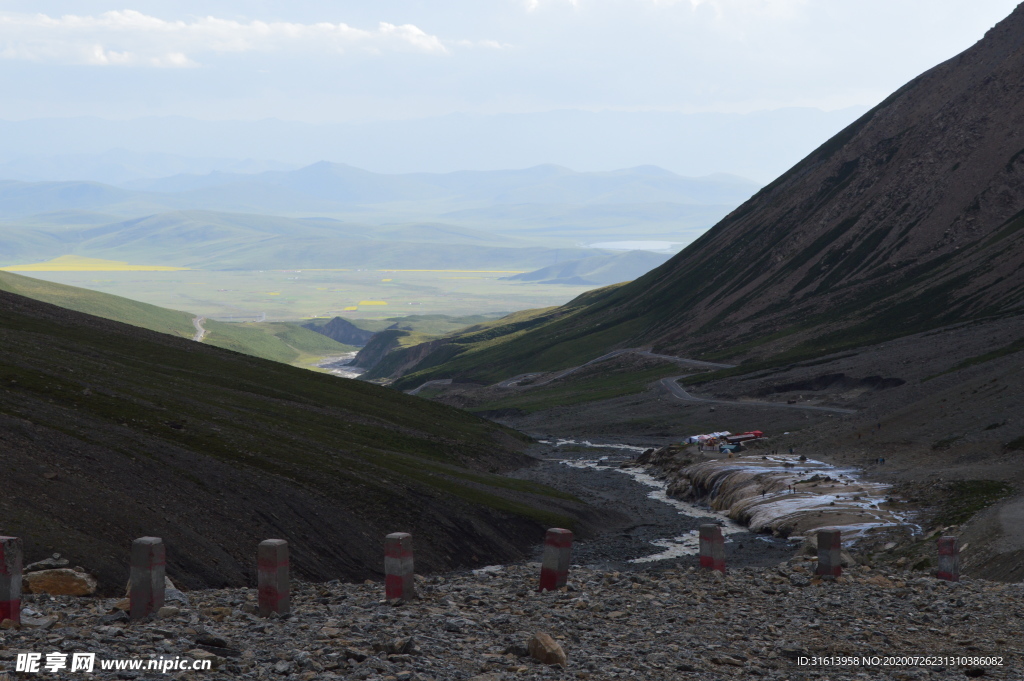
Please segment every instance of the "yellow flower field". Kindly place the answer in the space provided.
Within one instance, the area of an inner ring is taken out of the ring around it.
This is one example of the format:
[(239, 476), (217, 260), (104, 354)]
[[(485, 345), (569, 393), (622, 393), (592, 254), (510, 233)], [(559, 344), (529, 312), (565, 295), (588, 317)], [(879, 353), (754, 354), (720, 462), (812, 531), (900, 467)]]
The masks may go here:
[(179, 267), (152, 265), (132, 265), (126, 262), (83, 257), (72, 255), (64, 255), (45, 262), (1, 267), (0, 270), (15, 272), (79, 272), (94, 271), (115, 272), (138, 271), (178, 271), (191, 269), (184, 267)]

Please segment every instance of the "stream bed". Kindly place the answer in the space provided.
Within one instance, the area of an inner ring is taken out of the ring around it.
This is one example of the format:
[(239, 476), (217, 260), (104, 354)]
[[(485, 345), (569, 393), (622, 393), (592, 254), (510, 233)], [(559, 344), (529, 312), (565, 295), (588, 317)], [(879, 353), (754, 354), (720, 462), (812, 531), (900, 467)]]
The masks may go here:
[(331, 374), (340, 377), (354, 379), (366, 372), (366, 369), (358, 367), (350, 366), (355, 359), (357, 352), (350, 352), (342, 355), (326, 357), (317, 362), (316, 366), (323, 369), (327, 369)]
[(572, 494), (596, 507), (607, 511), (614, 519), (606, 530), (594, 536), (578, 538), (573, 547), (572, 563), (607, 570), (636, 570), (645, 568), (696, 565), (698, 549), (697, 533), (700, 525), (711, 522), (721, 524), (726, 538), (726, 563), (738, 566), (771, 566), (789, 558), (795, 548), (785, 539), (753, 534), (714, 510), (669, 498), (665, 491), (666, 485), (642, 468), (620, 468), (622, 463), (633, 459), (647, 448), (639, 446), (557, 440), (540, 443), (531, 453), (540, 460), (537, 465), (514, 472), (511, 476), (543, 483)]
[[(656, 478), (646, 466), (622, 466), (648, 449), (644, 446), (618, 443), (595, 443), (585, 440), (555, 439), (541, 441), (531, 453), (540, 460), (539, 465), (517, 471), (511, 475), (547, 484), (576, 496), (616, 518), (603, 531), (579, 538), (573, 549), (573, 563), (603, 569), (631, 570), (663, 566), (696, 565), (699, 550), (698, 529), (704, 523), (719, 523), (725, 536), (727, 566), (771, 566), (789, 558), (803, 540), (802, 532), (794, 532), (787, 538), (763, 531), (785, 522), (802, 531), (834, 526), (842, 528), (847, 544), (865, 532), (878, 527), (899, 528), (912, 535), (919, 530), (908, 518), (883, 509), (887, 486), (860, 481), (856, 469), (837, 468), (823, 462), (777, 455), (710, 461), (698, 465), (705, 483), (714, 488), (713, 507), (668, 497), (666, 481)], [(744, 511), (731, 514), (743, 523), (729, 518), (731, 508)]]

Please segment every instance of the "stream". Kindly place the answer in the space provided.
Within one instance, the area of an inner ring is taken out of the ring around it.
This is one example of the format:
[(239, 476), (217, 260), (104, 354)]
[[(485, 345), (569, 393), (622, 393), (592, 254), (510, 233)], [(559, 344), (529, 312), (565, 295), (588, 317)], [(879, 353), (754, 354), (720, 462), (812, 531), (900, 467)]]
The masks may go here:
[(317, 367), (328, 370), (333, 375), (341, 377), (353, 379), (364, 373), (367, 369), (350, 366), (358, 353), (354, 351), (342, 355), (327, 357), (322, 359), (316, 363)]
[[(789, 558), (803, 539), (802, 532), (793, 532), (787, 538), (764, 532), (785, 523), (800, 530), (836, 526), (843, 530), (847, 545), (873, 528), (899, 528), (913, 535), (919, 528), (899, 513), (883, 510), (887, 486), (860, 481), (856, 468), (838, 468), (822, 462), (781, 455), (712, 460), (702, 464), (705, 483), (714, 487), (713, 507), (668, 497), (666, 482), (655, 477), (644, 467), (620, 467), (649, 448), (636, 445), (555, 438), (541, 441), (533, 454), (541, 460), (539, 465), (518, 471), (512, 475), (548, 484), (618, 516), (620, 523), (591, 538), (582, 538), (574, 544), (572, 562), (602, 569), (630, 570), (673, 565), (693, 565), (699, 551), (698, 526), (709, 522), (720, 525), (725, 536), (727, 564), (738, 566), (771, 566)], [(726, 512), (736, 506), (743, 507), (742, 524), (729, 518)]]
[(642, 446), (560, 439), (540, 442), (533, 454), (541, 460), (537, 465), (516, 471), (512, 476), (541, 482), (571, 493), (595, 507), (608, 511), (616, 520), (596, 536), (577, 539), (573, 547), (573, 563), (608, 570), (636, 570), (651, 567), (688, 566), (696, 563), (699, 526), (710, 522), (720, 524), (726, 537), (726, 559), (732, 565), (772, 566), (790, 557), (793, 545), (785, 539), (753, 534), (721, 513), (707, 507), (673, 499), (667, 495), (665, 482), (654, 477), (644, 467), (620, 468), (622, 463), (633, 459), (648, 448)]

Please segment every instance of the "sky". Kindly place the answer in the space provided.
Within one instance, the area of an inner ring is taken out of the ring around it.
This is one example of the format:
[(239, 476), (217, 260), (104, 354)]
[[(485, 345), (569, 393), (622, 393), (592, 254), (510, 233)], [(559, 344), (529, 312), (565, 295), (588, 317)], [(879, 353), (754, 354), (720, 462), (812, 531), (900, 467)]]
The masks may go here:
[(269, 118), (316, 123), (413, 119), (456, 113), (479, 114), (527, 113), (560, 110), (746, 113), (790, 107), (811, 107), (826, 111), (875, 104), (915, 75), (969, 47), (1016, 6), (1016, 0), (299, 0), (105, 1), (0, 0), (0, 120), (85, 116), (121, 120), (149, 116), (182, 116), (205, 120), (259, 120)]

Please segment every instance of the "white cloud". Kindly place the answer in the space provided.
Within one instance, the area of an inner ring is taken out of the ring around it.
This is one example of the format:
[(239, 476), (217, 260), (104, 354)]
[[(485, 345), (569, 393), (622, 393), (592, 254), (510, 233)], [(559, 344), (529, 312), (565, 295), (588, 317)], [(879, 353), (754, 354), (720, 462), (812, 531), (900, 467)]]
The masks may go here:
[[(528, 11), (533, 11), (539, 8), (543, 4), (550, 4), (550, 0), (525, 0), (525, 6)], [(566, 2), (574, 7), (579, 7), (581, 0), (561, 0), (562, 2)]]
[(189, 67), (198, 65), (192, 56), (205, 53), (258, 52), (314, 52), (339, 54), (352, 49), (371, 52), (402, 51), (442, 54), (448, 51), (441, 39), (411, 24), (398, 25), (382, 22), (373, 30), (356, 28), (343, 23), (242, 22), (209, 16), (189, 21), (170, 21), (131, 10), (107, 12), (93, 16), (66, 15), (53, 17), (43, 14), (0, 14), (0, 58), (75, 64), (168, 67)]

